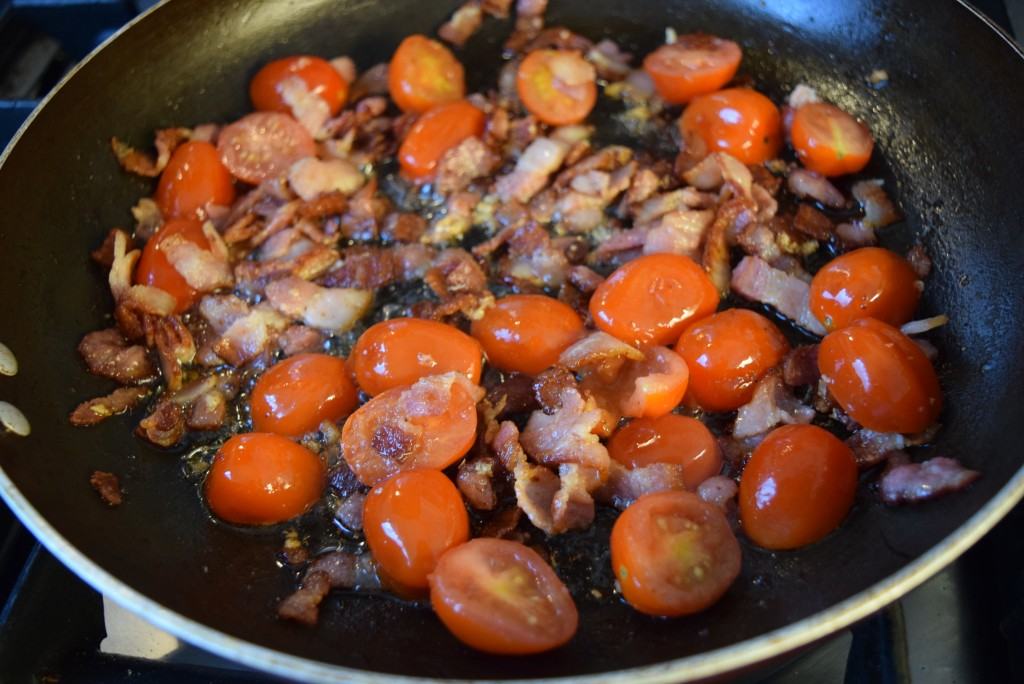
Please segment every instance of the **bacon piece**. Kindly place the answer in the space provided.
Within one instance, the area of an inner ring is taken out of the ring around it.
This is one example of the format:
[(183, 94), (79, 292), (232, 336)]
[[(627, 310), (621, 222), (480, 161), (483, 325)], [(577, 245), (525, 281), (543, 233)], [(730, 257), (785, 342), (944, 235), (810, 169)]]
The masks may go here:
[(277, 339), (277, 343), (285, 357), (291, 356), (303, 353), (312, 353), (322, 351), (326, 337), (321, 331), (302, 325), (292, 325), (281, 333)]
[(608, 452), (594, 432), (601, 424), (604, 416), (592, 400), (585, 400), (575, 388), (564, 388), (560, 395), (559, 407), (551, 416), (539, 410), (532, 413), (522, 434), (521, 443), (526, 453), (541, 463), (547, 465), (557, 465), (565, 463), (573, 463), (593, 468), (600, 472), (607, 472), (609, 461)]
[(97, 492), (104, 503), (111, 507), (116, 507), (123, 503), (123, 493), (120, 486), (119, 478), (115, 474), (108, 472), (96, 470), (91, 475), (89, 480), (90, 484)]
[(818, 345), (804, 345), (793, 348), (784, 359), (782, 367), (782, 380), (789, 387), (810, 386), (816, 386), (820, 377), (817, 360), (818, 356)]
[(826, 241), (833, 235), (834, 226), (831, 220), (821, 212), (807, 204), (801, 203), (793, 220), (792, 226), (795, 230), (818, 240)]
[(555, 534), (552, 512), (553, 501), (561, 486), (558, 476), (547, 468), (529, 463), (524, 461), (513, 468), (514, 490), (518, 506), (535, 526), (550, 534)]
[(582, 265), (575, 265), (570, 268), (568, 276), (570, 282), (582, 293), (586, 295), (592, 294), (604, 280), (602, 276), (586, 266)]
[(489, 457), (479, 457), (464, 461), (459, 465), (456, 479), (456, 483), (463, 496), (474, 509), (481, 510), (493, 510), (497, 503), (497, 497), (495, 492), (493, 479), (495, 475), (496, 459)]
[(388, 242), (418, 242), (426, 231), (427, 227), (426, 220), (418, 214), (410, 212), (393, 212), (387, 215), (381, 228), (381, 239)]
[(615, 461), (611, 461), (608, 477), (605, 483), (595, 493), (595, 498), (603, 503), (608, 503), (622, 510), (629, 506), (638, 498), (647, 494), (671, 490), (686, 490), (683, 466), (678, 464), (658, 463), (643, 467), (629, 469)]
[(447, 150), (438, 162), (435, 184), (439, 192), (446, 194), (463, 190), (474, 180), (488, 176), (499, 166), (501, 159), (477, 137), (472, 136), (465, 139), (454, 147)]
[(388, 84), (388, 62), (377, 64), (362, 72), (352, 84), (349, 93), (349, 102), (356, 102), (368, 96), (379, 96), (388, 95), (389, 91)]
[(790, 172), (787, 181), (787, 188), (800, 199), (811, 198), (826, 206), (837, 208), (845, 207), (846, 201), (842, 194), (826, 178), (815, 172), (805, 169), (799, 168)]
[(145, 348), (141, 346), (129, 346), (116, 327), (86, 334), (78, 346), (78, 350), (91, 373), (112, 379), (122, 384), (136, 384), (155, 378), (155, 370), (149, 359)]
[(920, 279), (924, 280), (930, 273), (932, 266), (932, 262), (925, 249), (921, 243), (915, 243), (907, 253), (906, 258), (914, 271)]
[(734, 479), (721, 475), (717, 475), (709, 478), (700, 484), (697, 489), (697, 493), (700, 498), (706, 502), (718, 506), (724, 510), (729, 510), (730, 504), (736, 497), (738, 493), (738, 485)]
[(879, 179), (859, 181), (852, 186), (851, 191), (854, 197), (860, 204), (864, 211), (863, 225), (873, 229), (882, 228), (898, 221), (902, 218), (894, 204), (883, 189), (883, 181)]
[(509, 17), (512, 0), (481, 0), (481, 5), (484, 12), (493, 17), (501, 19), (505, 19)]
[(430, 243), (438, 244), (456, 242), (471, 228), (474, 209), (481, 199), (480, 193), (471, 191), (459, 191), (449, 196), (444, 207), (444, 211), (437, 213), (423, 240)]
[(343, 551), (333, 551), (317, 557), (306, 571), (301, 582), (299, 589), (282, 600), (278, 607), (278, 617), (311, 626), (317, 623), (319, 615), (319, 606), (331, 589), (375, 589), (381, 586), (375, 563), (369, 554), (354, 554)]
[(319, 139), (326, 138), (329, 133), (323, 129), (331, 115), (329, 104), (299, 76), (294, 75), (286, 77), (277, 84), (276, 89), (282, 100), (288, 107), (292, 116), (312, 137)]
[(112, 228), (108, 233), (100, 247), (90, 252), (91, 258), (98, 264), (109, 269), (113, 266), (115, 255), (115, 245), (119, 235), (124, 235), (126, 240), (124, 251), (130, 252), (134, 250), (134, 245), (131, 238), (121, 228)]
[(604, 378), (609, 379), (615, 376), (627, 361), (641, 361), (645, 358), (643, 352), (604, 332), (596, 331), (578, 341), (563, 351), (559, 358), (559, 365), (577, 372), (586, 368), (595, 370)]
[(534, 378), (531, 387), (536, 402), (544, 413), (552, 416), (561, 406), (561, 400), (562, 394), (565, 389), (577, 390), (578, 388), (575, 376), (564, 367), (556, 365), (543, 371)]
[(542, 138), (535, 140), (526, 148), (518, 160), (513, 171), (497, 180), (495, 188), (501, 202), (516, 201), (526, 203), (547, 184), (549, 176), (560, 167), (570, 148), (568, 144), (551, 138)]
[(395, 282), (411, 280), (422, 277), (434, 259), (435, 253), (432, 248), (417, 244), (411, 244), (385, 248), (359, 245), (347, 248), (341, 252), (341, 265), (325, 275), (322, 281), (325, 286), (373, 290)]
[(980, 476), (979, 472), (967, 469), (954, 459), (945, 457), (936, 457), (920, 463), (911, 463), (908, 458), (890, 460), (891, 466), (883, 474), (880, 481), (880, 493), (884, 502), (891, 505), (906, 503), (914, 503), (938, 497), (947, 493), (963, 489)]
[[(715, 203), (714, 197), (690, 187), (679, 189), (651, 196), (643, 200), (633, 211), (635, 224), (649, 224), (668, 213), (693, 209), (707, 208)], [(655, 174), (652, 186), (656, 189), (660, 182)]]
[(470, 0), (459, 7), (445, 23), (438, 30), (438, 36), (444, 40), (458, 47), (462, 47), (479, 28), (483, 20), (483, 14), (479, 0)]
[(154, 146), (158, 149), (156, 159), (149, 155), (139, 151), (114, 137), (110, 138), (111, 147), (119, 163), (125, 171), (138, 175), (152, 178), (158, 176), (166, 166), (174, 150), (181, 144), (189, 139), (191, 132), (188, 128), (170, 128), (156, 130)]
[(334, 510), (334, 518), (339, 522), (350, 532), (360, 532), (363, 528), (363, 518), (366, 496), (364, 492), (356, 491), (342, 497)]
[(255, 358), (270, 346), (278, 334), (288, 327), (289, 321), (267, 304), (261, 303), (230, 323), (214, 346), (215, 353), (227, 362), (237, 367)]
[(145, 197), (138, 200), (136, 204), (131, 210), (132, 215), (136, 222), (134, 234), (135, 239), (140, 240), (148, 240), (164, 222), (159, 208), (151, 198)]
[(682, 210), (669, 212), (645, 227), (647, 231), (643, 246), (643, 254), (664, 253), (683, 255), (698, 261), (701, 256), (701, 247), (705, 234), (715, 218), (715, 212), (708, 210)]
[(598, 477), (592, 469), (575, 464), (561, 464), (559, 468), (559, 489), (555, 494), (551, 503), (552, 529), (555, 534), (576, 529), (585, 529), (591, 525), (595, 516), (595, 504), (589, 490), (593, 488)]
[(134, 408), (149, 395), (149, 388), (143, 387), (122, 387), (115, 390), (108, 395), (88, 400), (78, 405), (70, 416), (71, 424), (78, 427), (95, 425), (112, 416), (121, 414)]
[[(173, 268), (182, 276), (191, 288), (199, 292), (211, 292), (218, 289), (232, 286), (234, 282), (233, 274), (226, 255), (216, 253), (214, 249), (204, 249), (179, 234), (175, 234), (160, 241), (160, 248)], [(210, 232), (216, 233), (210, 223)]]
[(209, 390), (192, 402), (186, 421), (188, 429), (207, 431), (220, 429), (227, 418), (228, 398), (218, 389), (214, 388)]
[(749, 169), (739, 160), (724, 152), (715, 152), (708, 155), (694, 167), (683, 174), (683, 179), (690, 185), (700, 190), (716, 190), (727, 184), (738, 197), (751, 198), (753, 178)]
[(921, 319), (907, 322), (900, 327), (900, 331), (907, 336), (919, 335), (945, 325), (949, 322), (949, 318), (945, 313), (925, 319)]
[(769, 373), (757, 383), (751, 401), (739, 408), (733, 430), (734, 438), (745, 438), (764, 433), (780, 424), (806, 424), (812, 421), (815, 414), (814, 409), (803, 404), (789, 393), (781, 378), (781, 373), (776, 370)]
[(365, 180), (362, 174), (352, 162), (342, 159), (318, 160), (315, 156), (295, 161), (288, 170), (288, 181), (291, 188), (303, 201), (310, 202), (323, 195), (338, 193), (344, 196), (352, 195), (363, 186)]
[(884, 461), (892, 455), (900, 453), (908, 445), (904, 435), (897, 433), (879, 433), (865, 428), (861, 428), (852, 434), (846, 441), (847, 446), (851, 449), (859, 467), (865, 469), (876, 465)]
[(153, 412), (139, 423), (137, 432), (153, 444), (164, 447), (170, 447), (178, 443), (184, 435), (186, 426), (185, 416), (182, 408), (176, 402), (164, 400), (158, 403)]
[(480, 257), (486, 256), (505, 245), (509, 246), (507, 255), (498, 262), (497, 272), (506, 282), (515, 283), (522, 281), (541, 287), (557, 287), (565, 282), (570, 265), (565, 253), (554, 245), (548, 232), (535, 223), (530, 222), (519, 226), (512, 226), (503, 229), (491, 239), (473, 248), (473, 254)]
[(772, 267), (768, 263), (756, 256), (745, 256), (733, 271), (731, 282), (732, 289), (740, 295), (748, 299), (770, 305), (799, 326), (817, 335), (825, 335), (825, 329), (809, 310), (809, 285), (804, 281), (781, 270)]
[(196, 347), (191, 333), (178, 316), (173, 315), (157, 319), (154, 325), (153, 338), (160, 360), (163, 377), (168, 389), (173, 392), (181, 388), (183, 374), (182, 365), (191, 363), (194, 359), (196, 354)]
[(873, 228), (866, 225), (860, 220), (856, 220), (851, 222), (844, 222), (837, 225), (835, 230), (836, 235), (841, 239), (844, 246), (849, 247), (871, 246), (877, 243), (877, 238)]
[(741, 217), (748, 214), (749, 207), (746, 201), (738, 199), (726, 202), (718, 208), (713, 223), (706, 233), (701, 262), (705, 270), (721, 295), (725, 296), (729, 291), (731, 280), (728, 237), (731, 231), (735, 230), (736, 225), (740, 223)]
[(272, 307), (287, 316), (301, 319), (307, 325), (332, 333), (339, 333), (350, 329), (367, 311), (372, 303), (373, 293), (369, 291), (349, 288), (324, 288), (294, 276), (269, 283), (266, 289), (267, 301)]
[(585, 55), (586, 59), (594, 65), (600, 78), (609, 81), (620, 81), (626, 78), (631, 72), (630, 62), (632, 58), (631, 54), (623, 51), (615, 42), (609, 39), (603, 39), (593, 46)]
[(527, 457), (520, 443), (520, 433), (516, 424), (510, 421), (502, 421), (490, 442), (490, 446), (502, 468), (508, 472), (513, 472), (519, 465), (527, 463)]

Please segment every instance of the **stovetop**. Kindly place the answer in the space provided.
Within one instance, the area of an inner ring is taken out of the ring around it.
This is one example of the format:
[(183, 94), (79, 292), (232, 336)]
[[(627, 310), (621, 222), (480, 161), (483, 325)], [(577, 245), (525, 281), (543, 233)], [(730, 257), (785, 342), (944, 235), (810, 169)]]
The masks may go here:
[[(754, 677), (765, 683), (826, 682), (901, 684), (911, 681), (974, 684), (993, 682), (1024, 682), (1024, 505), (1020, 506), (957, 562), (890, 607)], [(0, 682), (43, 682), (115, 684), (140, 681), (183, 684), (278, 681), (184, 644), (159, 659), (110, 654), (100, 647), (106, 633), (105, 620), (118, 617), (105, 611), (104, 598), (81, 581), (37, 543), (0, 502)], [(154, 4), (154, 0), (0, 0), (0, 149), (7, 142), (44, 94), (77, 61), (134, 15)], [(973, 3), (1007, 30), (1024, 29), (1024, 0), (979, 0)]]

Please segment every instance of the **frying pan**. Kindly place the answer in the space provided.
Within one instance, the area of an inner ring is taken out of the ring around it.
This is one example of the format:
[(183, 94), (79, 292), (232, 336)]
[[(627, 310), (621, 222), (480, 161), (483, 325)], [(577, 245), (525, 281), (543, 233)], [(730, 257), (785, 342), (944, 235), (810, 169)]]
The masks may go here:
[[(568, 646), (543, 656), (512, 659), (476, 654), (453, 639), (427, 609), (381, 597), (331, 596), (317, 629), (274, 620), (276, 601), (294, 587), (294, 578), (272, 562), (281, 541), (281, 529), (243, 532), (210, 522), (177, 452), (159, 451), (129, 434), (138, 416), (112, 419), (89, 431), (70, 428), (66, 414), (80, 401), (109, 391), (109, 383), (87, 375), (74, 349), (83, 333), (109, 325), (110, 303), (102, 275), (86, 257), (112, 225), (132, 225), (128, 208), (152, 187), (119, 171), (106, 142), (114, 134), (143, 145), (156, 127), (233, 119), (247, 111), (246, 82), (260, 63), (289, 53), (351, 54), (363, 68), (387, 59), (404, 34), (434, 31), (458, 2), (331, 0), (232, 2), (172, 0), (138, 19), (69, 76), (23, 128), (0, 165), (0, 337), (21, 361), (18, 376), (0, 379), (0, 397), (19, 406), (34, 427), (29, 437), (0, 436), (0, 485), (5, 500), (48, 548), (101, 592), (189, 642), (261, 669), (303, 679), (379, 681), (393, 675), (453, 678), (569, 677), (579, 681), (642, 682), (691, 680), (736, 670), (819, 639), (891, 602), (948, 563), (988, 530), (1024, 493), (1021, 444), (1024, 329), (1024, 205), (1018, 153), (1024, 148), (1024, 62), (1019, 48), (965, 4), (910, 0), (678, 1), (552, 0), (548, 24), (563, 24), (593, 38), (609, 36), (641, 55), (660, 42), (665, 27), (713, 32), (737, 40), (745, 48), (744, 71), (777, 100), (798, 82), (810, 82), (826, 97), (869, 121), (879, 144), (873, 167), (908, 215), (905, 224), (886, 233), (897, 248), (920, 238), (935, 262), (922, 310), (949, 313), (952, 322), (933, 337), (941, 350), (946, 403), (943, 431), (931, 452), (957, 456), (984, 476), (966, 491), (923, 505), (895, 509), (882, 506), (866, 486), (841, 531), (813, 546), (783, 554), (745, 547), (743, 573), (721, 602), (701, 615), (668, 621), (643, 617), (615, 599), (594, 600), (588, 587), (611, 587), (602, 540), (608, 524), (559, 541), (554, 556), (576, 592), (581, 614), (581, 632)], [(489, 22), (460, 55), (467, 67), (470, 90), (492, 82), (507, 23)], [(86, 481), (95, 468), (120, 473), (128, 501), (116, 510), (104, 508)], [(873, 90), (864, 79), (878, 67), (889, 72), (889, 86)]]

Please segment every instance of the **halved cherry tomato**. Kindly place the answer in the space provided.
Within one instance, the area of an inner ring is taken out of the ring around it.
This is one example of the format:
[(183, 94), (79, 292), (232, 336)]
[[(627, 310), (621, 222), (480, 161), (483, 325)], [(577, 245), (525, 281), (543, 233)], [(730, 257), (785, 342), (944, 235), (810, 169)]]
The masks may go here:
[(915, 433), (922, 431), (935, 422), (942, 408), (942, 396), (935, 370), (919, 346), (893, 326), (866, 317), (827, 335), (819, 347), (818, 366), (831, 394), (850, 417), (864, 427), (879, 432)]
[(190, 308), (194, 302), (197, 294), (188, 284), (184, 277), (173, 267), (161, 249), (161, 242), (174, 234), (179, 236), (203, 249), (210, 249), (210, 244), (203, 232), (201, 222), (194, 219), (174, 219), (161, 226), (145, 245), (137, 266), (134, 278), (136, 283), (160, 288), (175, 297), (177, 303), (174, 313), (182, 313)]
[(487, 119), (482, 111), (464, 99), (436, 106), (420, 116), (410, 130), (398, 151), (398, 158), (404, 173), (413, 179), (422, 180), (433, 176), (438, 163), (447, 151), (456, 146), (467, 138), (482, 135)]
[(847, 515), (854, 501), (858, 477), (858, 469), (852, 452), (843, 442), (822, 428), (811, 425), (787, 425), (771, 431), (754, 451), (742, 474), (739, 489), (739, 505), (744, 532), (758, 545), (770, 549), (792, 549), (818, 541), (837, 527)]
[(688, 257), (670, 254), (653, 254), (633, 259), (617, 269), (595, 290), (588, 307), (596, 325), (601, 330), (633, 345), (664, 345), (674, 343), (688, 323), (714, 313), (719, 303), (718, 291), (703, 269)]
[(716, 439), (704, 424), (693, 418), (670, 413), (656, 418), (638, 418), (621, 427), (611, 438), (608, 444), (609, 455), (615, 460), (631, 469), (662, 463), (682, 465), (686, 488), (692, 491), (708, 478), (720, 473), (722, 464), (721, 452)]
[(407, 590), (422, 589), (428, 587), (427, 576), (434, 571), (441, 554), (469, 540), (469, 518), (460, 493), (448, 477), (436, 470), (413, 470), (398, 473), (372, 489), (367, 496), (364, 505), (363, 529), (373, 557), (388, 580)]
[(694, 323), (683, 334), (675, 348), (686, 361), (690, 371), (689, 396), (704, 409), (711, 411), (730, 411), (750, 401), (756, 384), (769, 370), (780, 363), (790, 348), (787, 340), (773, 323), (760, 314), (744, 309), (729, 309)]
[(527, 110), (543, 122), (554, 126), (576, 124), (585, 119), (595, 105), (597, 94), (595, 68), (576, 51), (543, 49), (530, 52), (519, 65), (516, 82), (517, 92)]
[(233, 436), (217, 451), (205, 482), (205, 495), (213, 514), (226, 521), (241, 524), (273, 524), (293, 518), (303, 513), (319, 499), (325, 487), (325, 468), (319, 457), (310, 451), (286, 438), (275, 434), (248, 433)]
[(688, 105), (679, 122), (681, 132), (685, 140), (689, 136), (697, 136), (704, 141), (709, 151), (719, 151), (727, 153), (746, 164), (758, 164), (777, 157), (782, 144), (781, 116), (778, 108), (765, 96), (749, 88), (732, 88), (696, 97)]
[(324, 354), (307, 353), (294, 356), (275, 364), (260, 377), (252, 390), (251, 411), (254, 429), (259, 432), (270, 432), (296, 438), (315, 429), (324, 421), (336, 421), (351, 412), (357, 403), (357, 390), (350, 379), (345, 360)]
[(874, 318), (896, 326), (902, 325), (910, 320), (917, 306), (920, 296), (918, 277), (908, 262), (892, 251), (876, 247), (866, 247), (849, 252), (834, 259), (819, 270), (811, 282), (810, 295), (810, 310), (828, 331), (840, 329), (861, 318)]
[(290, 115), (276, 112), (256, 112), (245, 116), (225, 127), (219, 135), (217, 148), (223, 163), (237, 179), (256, 186), (266, 180), (284, 176), (295, 162), (316, 155), (317, 150), (315, 141), (308, 131)]
[(794, 112), (790, 135), (797, 157), (806, 168), (826, 176), (834, 176), (855, 173), (863, 169), (870, 159), (874, 143), (873, 138), (868, 128), (847, 113), (832, 104), (816, 102), (803, 105)]
[(205, 219), (207, 205), (231, 206), (236, 196), (231, 174), (223, 164), (215, 147), (208, 142), (190, 141), (178, 147), (172, 155), (159, 180), (155, 196), (155, 200), (164, 218), (192, 218)]
[(348, 418), (343, 426), (342, 441), (344, 459), (363, 484), (373, 486), (397, 472), (419, 468), (443, 469), (454, 463), (468, 452), (476, 438), (477, 416), (476, 404), (483, 395), (483, 390), (472, 384), (461, 373), (452, 372), (421, 379), (411, 386), (391, 389), (371, 399)]
[(465, 95), (464, 71), (462, 65), (444, 45), (423, 35), (415, 34), (404, 39), (393, 55), (388, 67), (388, 81), (391, 98), (402, 111), (422, 113), (438, 105), (462, 99)]
[(565, 644), (575, 634), (578, 624), (578, 613), (568, 589), (551, 568), (535, 551), (518, 542), (488, 538), (476, 538), (443, 554), (429, 580), (432, 606), (444, 625), (459, 639), (473, 648), (490, 653), (517, 655), (539, 653)]
[(249, 90), (254, 109), (261, 111), (271, 111), (291, 113), (291, 108), (283, 98), (280, 90), (283, 81), (291, 77), (298, 77), (304, 82), (309, 92), (319, 97), (326, 102), (332, 115), (336, 115), (342, 107), (348, 95), (349, 84), (325, 59), (313, 56), (292, 56), (267, 63), (256, 74), (251, 81)]
[(663, 45), (644, 58), (643, 68), (651, 78), (659, 95), (669, 104), (684, 104), (695, 97), (716, 91), (731, 80), (739, 67), (743, 53), (737, 43), (707, 34), (689, 34), (678, 37), (675, 43)]
[(527, 294), (506, 296), (496, 301), (494, 306), (486, 310), (482, 319), (472, 322), (471, 333), (482, 345), (489, 363), (502, 370), (536, 375), (554, 364), (561, 353), (583, 335), (584, 327), (582, 320), (571, 307), (551, 297)]
[(462, 373), (473, 383), (479, 383), (482, 364), (482, 349), (478, 342), (455, 327), (431, 320), (411, 318), (395, 318), (375, 324), (362, 334), (353, 348), (349, 361), (358, 384), (367, 394), (376, 395), (393, 388), (409, 385), (424, 377), (454, 371)]
[(637, 611), (658, 616), (677, 616), (695, 613), (710, 607), (724, 594), (739, 574), (741, 562), (741, 549), (722, 510), (703, 501), (692, 492), (667, 491), (641, 496), (621, 514), (614, 524), (611, 536), (611, 565), (625, 598)]

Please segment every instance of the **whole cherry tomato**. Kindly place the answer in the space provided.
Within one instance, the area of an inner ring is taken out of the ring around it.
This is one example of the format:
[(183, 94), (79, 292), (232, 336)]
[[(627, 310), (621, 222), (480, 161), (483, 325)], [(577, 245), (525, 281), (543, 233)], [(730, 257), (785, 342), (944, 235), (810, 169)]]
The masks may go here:
[(481, 343), (489, 363), (502, 370), (536, 375), (556, 363), (560, 354), (584, 334), (584, 324), (571, 307), (556, 299), (542, 295), (525, 294), (507, 296), (497, 300), (494, 306), (486, 310), (482, 318), (472, 323), (471, 334)]
[(868, 128), (846, 112), (831, 104), (820, 102), (804, 104), (794, 113), (790, 131), (790, 135), (797, 157), (806, 168), (826, 176), (836, 176), (858, 172), (866, 166), (871, 157), (874, 141)]
[(197, 296), (197, 292), (191, 288), (183, 276), (174, 268), (161, 248), (161, 243), (175, 234), (203, 249), (210, 249), (210, 243), (203, 232), (202, 223), (194, 219), (174, 219), (161, 226), (145, 245), (138, 263), (134, 277), (136, 283), (156, 287), (172, 295), (176, 301), (175, 313), (183, 313), (191, 307)]
[(221, 161), (216, 148), (208, 142), (192, 141), (179, 146), (172, 155), (159, 180), (155, 200), (164, 218), (195, 218), (205, 221), (208, 205), (227, 207), (234, 203), (235, 191), (231, 174)]
[(727, 153), (746, 164), (758, 164), (777, 157), (782, 144), (782, 122), (778, 108), (765, 96), (749, 88), (732, 88), (693, 98), (680, 119), (680, 129), (685, 139), (693, 135), (703, 140), (710, 152), (718, 151)]
[(670, 413), (656, 418), (637, 418), (615, 431), (608, 444), (610, 457), (629, 468), (644, 467), (660, 463), (675, 464), (683, 467), (684, 480), (687, 489), (693, 491), (706, 479), (718, 474), (722, 466), (722, 455), (716, 439), (704, 424), (693, 418)]
[(828, 331), (840, 329), (861, 318), (872, 317), (897, 327), (911, 320), (920, 298), (920, 283), (915, 272), (907, 261), (890, 250), (876, 247), (864, 247), (844, 254), (832, 260), (818, 271), (811, 282), (810, 297), (810, 310)]
[(315, 429), (324, 421), (336, 421), (353, 411), (357, 402), (357, 391), (349, 376), (344, 359), (324, 354), (309, 353), (292, 356), (270, 367), (258, 380), (252, 391), (251, 412), (254, 429), (259, 432), (270, 432), (296, 438)]

